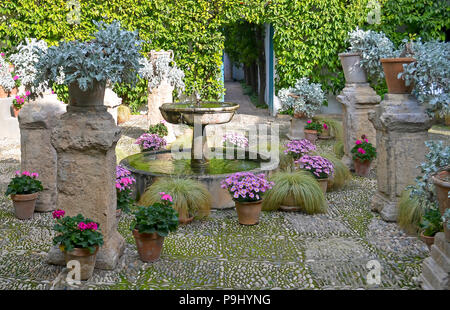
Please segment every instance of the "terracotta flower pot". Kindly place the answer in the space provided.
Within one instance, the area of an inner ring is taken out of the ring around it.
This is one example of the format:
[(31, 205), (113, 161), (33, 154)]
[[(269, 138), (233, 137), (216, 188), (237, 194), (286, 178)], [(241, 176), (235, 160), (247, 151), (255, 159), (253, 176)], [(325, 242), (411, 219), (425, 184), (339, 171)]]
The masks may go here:
[(18, 91), (17, 87), (13, 88), (10, 92), (8, 92), (0, 86), (0, 98), (4, 98), (11, 97), (17, 95)]
[(251, 202), (241, 202), (235, 201), (235, 205), (239, 221), (240, 224), (245, 225), (255, 225), (259, 223), (259, 216), (262, 208), (262, 204), (263, 200), (262, 199), (257, 201)]
[(358, 176), (367, 177), (368, 173), (369, 175), (370, 169), (371, 161), (365, 160), (367, 161), (362, 161), (358, 159), (355, 159), (353, 160), (355, 172)]
[(138, 253), (141, 260), (145, 262), (154, 262), (160, 259), (161, 252), (163, 247), (164, 237), (163, 237), (156, 233), (149, 234), (147, 233), (140, 233), (135, 228), (132, 233), (136, 242)]
[(441, 215), (443, 215), (446, 209), (450, 208), (450, 199), (448, 198), (448, 194), (450, 190), (450, 167), (446, 169), (448, 170), (441, 171), (436, 174), (437, 175), (432, 176), (432, 180), (436, 189), (437, 198)]
[(77, 260), (80, 264), (80, 280), (87, 280), (92, 277), (93, 272), (95, 267), (96, 257), (98, 250), (98, 246), (96, 246), (95, 252), (91, 254), (88, 248), (75, 248), (71, 251), (64, 251), (64, 256), (66, 264), (72, 260)]
[(294, 113), (294, 116), (292, 117), (299, 119), (304, 119), (306, 118), (306, 114), (303, 112), (299, 113)]
[(116, 215), (117, 221), (119, 221), (123, 213), (124, 212), (120, 209), (116, 209)]
[(105, 93), (106, 84), (94, 81), (93, 88), (86, 91), (81, 90), (78, 85), (78, 83), (73, 83), (69, 85), (69, 104), (73, 106), (82, 107), (96, 107), (103, 106)]
[(24, 195), (19, 194), (11, 195), (11, 199), (13, 200), (13, 204), (15, 209), (15, 213), (16, 217), (23, 220), (30, 219), (34, 216), (33, 215), (35, 208), (36, 201), (38, 197), (39, 193), (37, 191), (36, 193), (28, 194), (22, 194)]
[(293, 212), (300, 211), (302, 207), (297, 204), (295, 202), (292, 196), (287, 196), (283, 201), (280, 206), (280, 210), (289, 212)]
[(432, 237), (428, 236), (424, 236), (423, 233), (424, 232), (421, 232), (420, 237), (420, 239), (429, 247), (427, 248), (431, 248), (431, 245), (435, 244), (434, 243), (435, 238), (433, 235)]
[(346, 84), (361, 83), (367, 83), (367, 75), (364, 69), (360, 65), (361, 57), (359, 53), (340, 53), (339, 55), (341, 63), (343, 68)]
[(329, 178), (324, 178), (326, 179), (317, 179), (318, 182), (321, 189), (324, 194), (326, 194), (328, 185)]
[(416, 60), (412, 58), (384, 58), (386, 59), (381, 59), (381, 61), (385, 75), (386, 82), (388, 87), (388, 93), (393, 94), (410, 94), (413, 88), (413, 84), (406, 86), (404, 79), (398, 79), (398, 74), (404, 71), (404, 67), (403, 69), (403, 64), (407, 64), (411, 63)]
[(312, 144), (315, 144), (317, 140), (318, 136), (318, 132), (316, 130), (312, 130), (304, 129), (304, 131), (305, 139), (309, 140)]
[(14, 105), (11, 105), (13, 112), (14, 117), (17, 118), (18, 118), (18, 117), (20, 110), (21, 109), (17, 109)]

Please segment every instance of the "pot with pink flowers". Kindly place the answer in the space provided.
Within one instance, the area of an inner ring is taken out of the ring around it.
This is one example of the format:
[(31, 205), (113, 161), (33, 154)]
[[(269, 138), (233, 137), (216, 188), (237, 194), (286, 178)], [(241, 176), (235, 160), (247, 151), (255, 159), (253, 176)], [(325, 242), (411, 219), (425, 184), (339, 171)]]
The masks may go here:
[(141, 152), (155, 152), (162, 149), (166, 146), (167, 143), (165, 139), (157, 134), (143, 133), (137, 140), (136, 138), (135, 144), (137, 144), (140, 146)]
[(370, 167), (371, 163), (376, 156), (376, 149), (369, 141), (365, 135), (362, 135), (361, 140), (356, 140), (355, 145), (351, 150), (353, 161), (355, 172), (358, 176), (366, 177), (370, 171)]
[(99, 228), (99, 224), (90, 219), (86, 218), (81, 214), (71, 217), (65, 215), (65, 210), (55, 210), (52, 214), (54, 219), (56, 219), (56, 223), (53, 228), (57, 233), (53, 240), (53, 245), (58, 245), (60, 249), (64, 254), (66, 264), (70, 261), (77, 260), (80, 265), (80, 280), (88, 280), (92, 276), (95, 266), (97, 252), (103, 244), (103, 236)]
[(324, 194), (326, 193), (329, 179), (334, 174), (334, 168), (332, 163), (327, 159), (320, 156), (314, 156), (304, 155), (298, 160), (300, 164), (300, 168), (311, 172), (318, 182)]
[(15, 118), (17, 118), (20, 111), (27, 100), (30, 93), (28, 90), (25, 95), (18, 95), (13, 99), (12, 106), (13, 114)]
[(239, 172), (229, 176), (221, 182), (221, 187), (228, 190), (234, 200), (239, 222), (241, 225), (255, 225), (259, 223), (259, 216), (261, 211), (264, 193), (268, 190), (271, 189), (274, 183), (267, 180), (264, 174), (260, 174), (256, 175), (250, 172)]
[(311, 142), (313, 144), (315, 144), (318, 138), (318, 134), (321, 134), (323, 128), (321, 123), (316, 121), (310, 120), (308, 120), (307, 123), (304, 128), (304, 132), (305, 138)]
[(15, 176), (11, 180), (8, 186), (5, 194), (6, 196), (10, 195), (15, 209), (15, 216), (20, 219), (24, 220), (32, 218), (35, 209), (36, 201), (38, 197), (39, 192), (43, 190), (42, 182), (38, 180), (39, 174), (35, 172), (23, 171), (24, 172), (16, 171)]
[(116, 166), (116, 189), (117, 201), (116, 216), (118, 220), (119, 220), (123, 212), (129, 214), (131, 211), (131, 207), (134, 202), (132, 196), (132, 186), (136, 181), (132, 176), (129, 170), (119, 165), (120, 166)]
[(293, 140), (286, 143), (284, 153), (290, 156), (293, 160), (294, 166), (294, 170), (297, 170), (299, 167), (299, 162), (298, 160), (304, 155), (305, 155), (311, 151), (315, 151), (316, 150), (316, 146), (306, 139), (301, 139), (303, 140)]

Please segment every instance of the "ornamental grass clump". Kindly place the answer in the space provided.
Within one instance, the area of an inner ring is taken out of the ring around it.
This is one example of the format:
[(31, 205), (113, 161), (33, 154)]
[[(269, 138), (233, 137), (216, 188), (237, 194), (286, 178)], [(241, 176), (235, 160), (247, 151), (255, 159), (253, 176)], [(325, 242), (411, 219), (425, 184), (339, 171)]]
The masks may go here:
[(143, 151), (155, 151), (160, 150), (165, 147), (167, 143), (165, 139), (157, 134), (155, 134), (143, 133), (134, 143), (139, 145)]
[(53, 245), (59, 245), (60, 249), (65, 252), (69, 252), (75, 249), (75, 248), (88, 249), (91, 254), (95, 253), (98, 247), (102, 246), (104, 242), (102, 233), (101, 232), (98, 223), (79, 214), (73, 217), (65, 216), (65, 210), (55, 210), (52, 214), (54, 219), (56, 219), (56, 223), (53, 228), (58, 234), (53, 238)]
[(250, 172), (238, 172), (228, 177), (221, 182), (221, 187), (228, 190), (232, 196), (233, 200), (240, 202), (251, 202), (258, 201), (262, 199), (265, 192), (273, 187), (274, 182), (268, 181), (263, 173), (256, 175)]
[(417, 198), (411, 198), (410, 195), (411, 191), (410, 189), (404, 190), (400, 196), (397, 206), (398, 212), (398, 223), (400, 227), (409, 233), (415, 234), (419, 231), (421, 219), (424, 214), (425, 210), (419, 202)]
[(316, 146), (306, 139), (301, 139), (303, 140), (292, 140), (286, 143), (284, 153), (289, 155), (290, 156), (295, 160), (297, 160), (304, 155), (312, 151), (316, 151)]
[(268, 191), (265, 196), (262, 208), (266, 211), (272, 211), (276, 210), (289, 198), (293, 204), (300, 207), (301, 210), (309, 214), (324, 213), (327, 211), (327, 205), (325, 197), (320, 187), (314, 177), (309, 173), (305, 171), (297, 171), (292, 173), (284, 172), (279, 172), (273, 175), (270, 179), (274, 184), (273, 188)]
[(300, 164), (300, 168), (305, 170), (311, 172), (316, 179), (326, 179), (332, 176), (334, 171), (333, 166), (331, 162), (325, 158), (321, 156), (315, 156), (303, 155), (298, 161)]
[(192, 179), (170, 178), (161, 178), (152, 184), (143, 194), (140, 199), (139, 204), (144, 206), (148, 206), (160, 201), (160, 193), (163, 192), (169, 194), (173, 199), (173, 203), (172, 207), (178, 212), (180, 219), (187, 219), (193, 216), (196, 218), (203, 218), (209, 215), (212, 202), (212, 198), (211, 195), (205, 186), (198, 182)]
[(136, 181), (132, 176), (130, 171), (122, 166), (118, 165), (116, 168), (116, 183), (117, 205), (117, 209), (122, 211), (126, 213), (130, 213), (131, 209), (130, 209), (133, 204), (133, 200), (131, 195), (132, 187), (131, 189), (132, 184), (136, 182)]

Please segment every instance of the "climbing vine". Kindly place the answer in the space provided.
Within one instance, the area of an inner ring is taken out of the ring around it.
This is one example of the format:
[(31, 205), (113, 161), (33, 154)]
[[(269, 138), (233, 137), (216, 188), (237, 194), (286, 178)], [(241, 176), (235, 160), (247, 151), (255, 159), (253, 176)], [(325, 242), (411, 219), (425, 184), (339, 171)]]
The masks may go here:
[[(120, 20), (123, 26), (129, 30), (137, 29), (144, 43), (143, 54), (153, 49), (173, 49), (176, 63), (185, 73), (186, 95), (191, 94), (195, 88), (200, 90), (204, 99), (218, 99), (224, 90), (220, 77), (225, 37), (222, 31), (226, 25), (242, 20), (258, 25), (270, 22), (274, 28), (274, 45), (276, 60), (276, 85), (278, 89), (292, 85), (297, 79), (306, 76), (314, 82), (322, 83), (325, 89), (336, 91), (342, 87), (344, 79), (337, 54), (345, 50), (345, 39), (348, 32), (358, 26), (372, 27), (385, 32), (395, 43), (411, 32), (426, 39), (439, 37), (443, 38), (443, 30), (449, 26), (448, 9), (444, 0), (381, 0), (381, 25), (367, 25), (367, 0), (179, 0), (1, 0), (0, 5), (0, 51), (12, 54), (15, 47), (27, 37), (43, 39), (51, 46), (62, 40), (87, 40), (95, 28), (93, 21), (111, 22), (115, 19)], [(128, 100), (145, 102), (141, 95), (130, 95)]]

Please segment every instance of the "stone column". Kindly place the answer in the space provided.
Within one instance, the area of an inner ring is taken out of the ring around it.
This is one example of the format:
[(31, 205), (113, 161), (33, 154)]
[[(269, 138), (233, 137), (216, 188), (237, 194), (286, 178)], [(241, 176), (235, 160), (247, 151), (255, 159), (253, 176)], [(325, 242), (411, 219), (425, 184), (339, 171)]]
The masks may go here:
[(39, 197), (36, 203), (36, 211), (44, 212), (56, 209), (57, 197), (57, 156), (56, 151), (51, 143), (51, 132), (60, 116), (66, 111), (66, 105), (58, 100), (56, 95), (46, 95), (42, 98), (39, 98), (24, 105), (18, 116), (20, 129), (21, 141), (21, 170), (28, 170), (39, 173), (39, 178), (43, 184), (44, 190), (40, 192)]
[(425, 160), (425, 156), (428, 151), (424, 143), (428, 138), (428, 130), (431, 126), (432, 121), (427, 115), (423, 106), (419, 105), (418, 101), (411, 95), (407, 94), (386, 94), (382, 103), (373, 111), (369, 113), (369, 118), (376, 129), (377, 153), (377, 180), (378, 190), (372, 202), (372, 209), (381, 213), (381, 217), (387, 221), (396, 221), (397, 217), (397, 203), (402, 191), (413, 182), (416, 176), (420, 174), (420, 169), (416, 167)]
[(431, 256), (427, 258), (423, 261), (421, 278), (422, 282), (422, 288), (428, 290), (450, 290), (450, 242), (446, 241), (444, 232), (440, 232), (435, 235), (435, 241), (431, 248)]
[(369, 121), (368, 115), (379, 103), (381, 99), (369, 85), (368, 83), (347, 83), (341, 94), (336, 97), (338, 101), (343, 104), (343, 117), (344, 139), (344, 155), (342, 160), (349, 168), (353, 169), (353, 162), (351, 152), (350, 152), (353, 147), (356, 140), (361, 138), (364, 133), (368, 138), (369, 142), (376, 146), (376, 131), (372, 124)]
[(289, 132), (285, 135), (287, 136), (289, 140), (297, 140), (304, 139), (304, 127), (306, 124), (306, 119), (298, 118), (293, 116), (290, 121), (290, 127)]
[[(116, 126), (112, 116), (107, 111), (106, 106), (80, 107), (68, 105), (67, 113), (62, 115), (52, 133), (52, 143), (57, 152), (58, 160), (58, 197), (57, 204), (59, 209), (65, 210), (68, 216), (74, 216), (79, 213), (99, 223), (101, 231), (104, 237), (104, 245), (100, 248), (96, 262), (96, 268), (105, 269), (113, 269), (124, 249), (124, 239), (117, 231), (116, 208), (115, 170), (116, 164), (115, 146), (120, 136), (120, 127)], [(62, 253), (59, 249), (53, 248), (49, 254), (49, 263), (64, 264)]]

